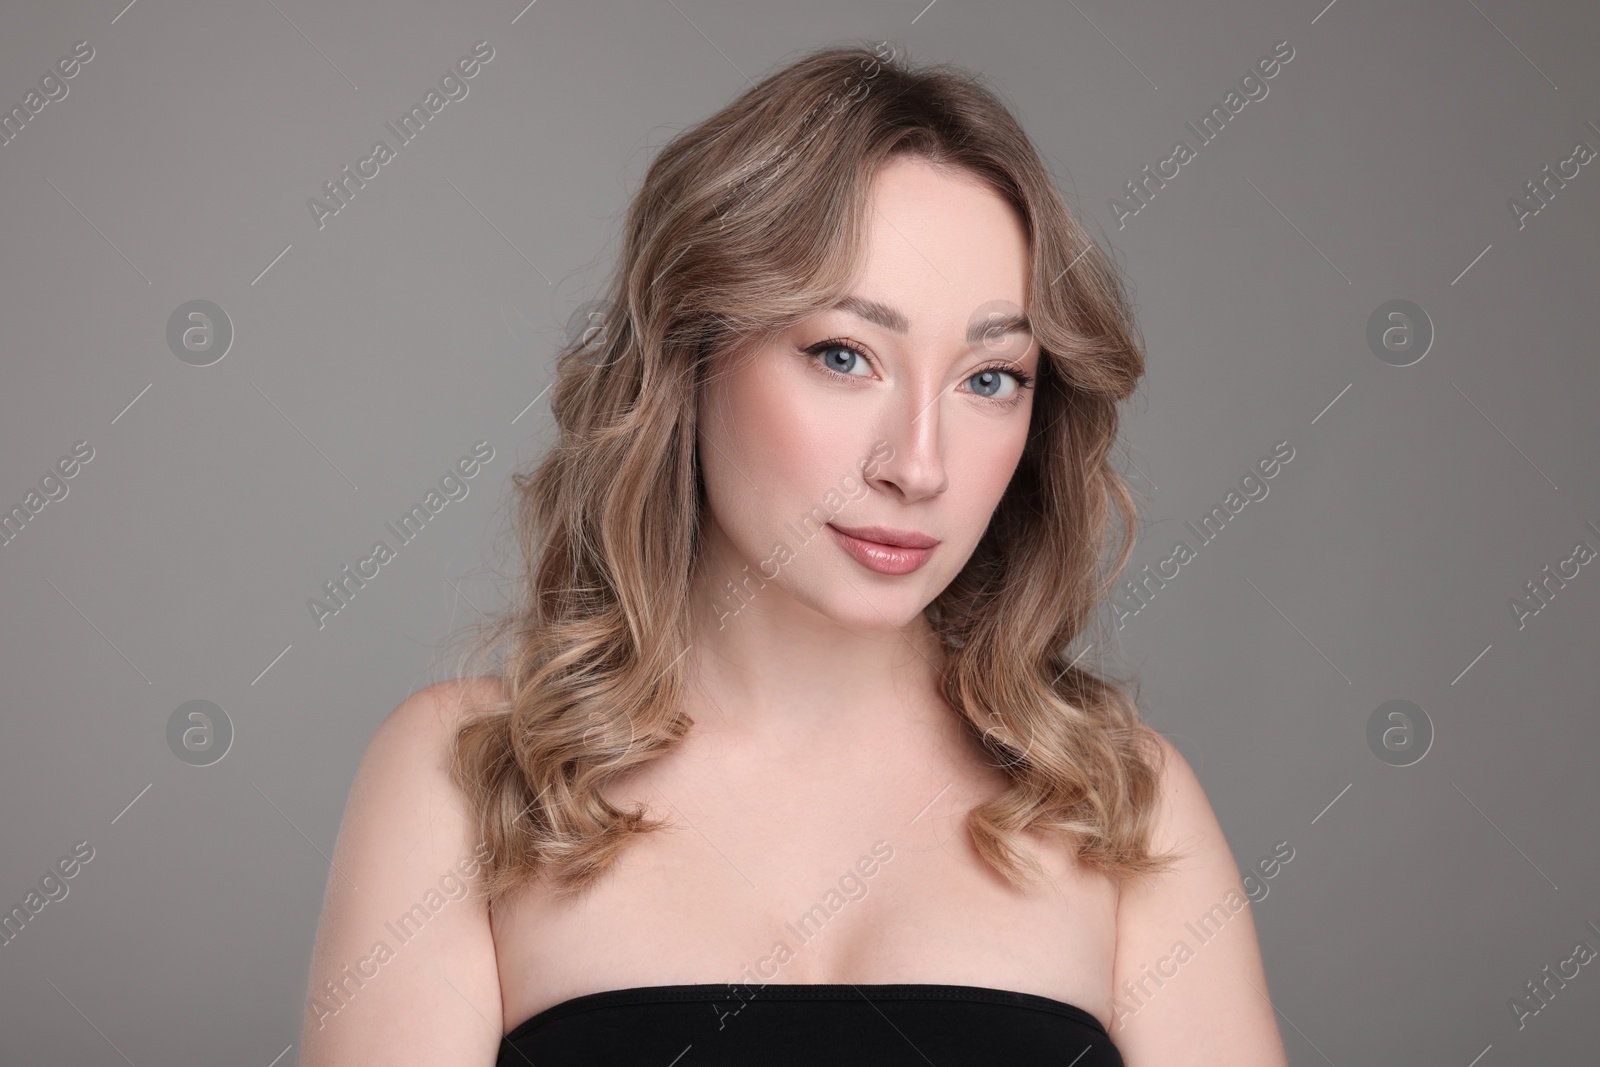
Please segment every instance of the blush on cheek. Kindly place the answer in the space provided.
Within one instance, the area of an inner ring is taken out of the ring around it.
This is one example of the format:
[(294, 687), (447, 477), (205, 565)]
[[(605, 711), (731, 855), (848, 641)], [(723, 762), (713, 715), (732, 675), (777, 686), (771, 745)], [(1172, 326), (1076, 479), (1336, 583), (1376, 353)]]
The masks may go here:
[(747, 563), (753, 568), (771, 553), (774, 534), (781, 528), (784, 491), (793, 475), (782, 468), (800, 462), (793, 457), (800, 450), (784, 431), (789, 423), (760, 387), (759, 356), (731, 361), (703, 387), (700, 409), (700, 458), (709, 513), (741, 558), (722, 561), (722, 566), (736, 572)]
[(777, 382), (755, 383), (741, 391), (739, 413), (741, 436), (766, 472), (783, 477), (783, 484), (792, 484), (790, 479), (804, 470), (809, 458), (814, 461), (817, 434), (800, 409), (793, 394), (786, 396)]
[[(739, 366), (726, 379), (724, 415), (739, 452), (733, 458), (757, 482), (779, 499), (788, 500), (799, 496), (801, 509), (820, 502), (825, 488), (837, 485), (840, 478), (859, 470), (859, 458), (851, 451), (865, 431), (849, 407), (820, 385), (816, 375), (794, 359), (785, 359), (782, 352), (766, 350)], [(871, 441), (862, 440), (861, 455), (869, 453)]]
[(967, 495), (974, 510), (981, 509), (986, 516), (997, 505), (1015, 473), (1026, 444), (1026, 425), (1018, 429), (1007, 429), (1001, 437), (988, 428), (985, 433), (953, 443), (947, 454), (952, 486), (961, 485), (968, 487)]

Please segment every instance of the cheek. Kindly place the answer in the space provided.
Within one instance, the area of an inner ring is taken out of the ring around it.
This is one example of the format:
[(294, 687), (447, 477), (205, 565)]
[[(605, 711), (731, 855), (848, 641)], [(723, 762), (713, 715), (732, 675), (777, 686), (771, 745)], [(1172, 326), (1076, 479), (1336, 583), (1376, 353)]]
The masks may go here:
[(771, 356), (759, 356), (706, 387), (702, 409), (700, 453), (710, 510), (729, 537), (745, 552), (766, 553), (783, 533), (783, 521), (806, 512), (843, 473), (853, 470), (850, 451), (861, 428), (843, 415), (840, 404), (815, 403), (815, 395), (783, 373), (782, 365)]
[(817, 495), (829, 482), (828, 474), (850, 470), (851, 449), (862, 428), (843, 405), (822, 402), (794, 366), (785, 367), (777, 356), (764, 355), (738, 369), (723, 382), (714, 416), (719, 422), (718, 445), (728, 453), (721, 459), (739, 469), (734, 475), (747, 492), (758, 488), (763, 498), (784, 502), (795, 496)]
[(951, 486), (966, 486), (962, 508), (986, 515), (998, 504), (1014, 474), (1025, 448), (1027, 436), (1027, 423), (1019, 418), (1002, 425), (986, 420), (962, 427), (946, 453)]

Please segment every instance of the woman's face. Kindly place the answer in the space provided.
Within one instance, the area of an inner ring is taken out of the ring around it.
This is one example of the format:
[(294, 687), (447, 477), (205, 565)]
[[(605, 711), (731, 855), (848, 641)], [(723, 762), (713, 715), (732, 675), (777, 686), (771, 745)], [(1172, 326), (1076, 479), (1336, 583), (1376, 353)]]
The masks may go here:
[[(1005, 200), (969, 176), (903, 157), (885, 165), (874, 180), (864, 265), (843, 306), (817, 314), (717, 368), (701, 394), (699, 453), (706, 491), (705, 588), (720, 626), (736, 625), (741, 611), (787, 611), (796, 603), (853, 629), (900, 628), (913, 621), (959, 572), (982, 536), (1023, 452), (1028, 430), (1040, 352), (1020, 315), (1027, 285), (1028, 249), (1022, 224)], [(930, 550), (886, 549), (876, 538), (937, 541)]]

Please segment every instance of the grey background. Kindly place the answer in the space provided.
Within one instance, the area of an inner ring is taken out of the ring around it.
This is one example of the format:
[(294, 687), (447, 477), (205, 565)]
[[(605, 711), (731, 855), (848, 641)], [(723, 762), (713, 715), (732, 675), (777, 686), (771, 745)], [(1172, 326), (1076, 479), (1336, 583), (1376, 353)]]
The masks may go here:
[[(0, 7), (0, 106), (9, 109), (81, 38), (96, 55), (0, 154), (1, 502), (8, 510), (80, 439), (95, 456), (0, 554), (5, 709), (0, 724), (0, 905), (9, 910), (80, 839), (95, 856), (0, 955), (0, 1063), (294, 1064), (314, 927), (350, 777), (375, 726), (406, 694), (436, 678), (446, 635), (502, 599), (495, 552), (511, 471), (549, 446), (550, 351), (614, 258), (622, 211), (656, 149), (773, 68), (825, 42), (890, 40), (913, 60), (949, 59), (985, 74), (1015, 108), (1075, 205), (1128, 271), (1150, 352), (1149, 375), (1128, 419), (1118, 461), (1144, 496), (1144, 534), (1132, 567), (1153, 563), (1279, 441), (1295, 458), (1125, 629), (1087, 654), (1141, 676), (1140, 706), (1194, 763), (1242, 868), (1287, 840), (1296, 851), (1255, 910), (1274, 1002), (1292, 1063), (1497, 1065), (1594, 1061), (1600, 978), (1591, 964), (1519, 1031), (1507, 1002), (1599, 925), (1595, 697), (1600, 568), (1591, 563), (1520, 630), (1507, 602), (1582, 539), (1600, 548), (1593, 306), (1598, 173), (1591, 163), (1520, 231), (1506, 202), (1581, 139), (1600, 149), (1600, 9), (1580, 3), (1043, 3), (665, 3), (211, 4), (119, 1)], [(320, 231), (305, 204), (481, 39), (496, 52), (455, 102)], [(481, 438), (496, 450), (482, 474), (320, 631), (305, 605)], [(1282, 39), (1296, 50), (1269, 87), (1120, 231), (1107, 204)], [(1364, 341), (1372, 310), (1396, 297), (1420, 303), (1438, 331), (1428, 356), (1405, 369), (1380, 362)], [(233, 320), (232, 350), (209, 368), (182, 363), (164, 341), (171, 311), (191, 299), (215, 301)], [(1392, 698), (1420, 704), (1437, 734), (1421, 763), (1388, 766), (1365, 743), (1368, 716)], [(194, 768), (167, 749), (167, 718), (193, 698), (224, 707), (236, 736), (222, 762)]]

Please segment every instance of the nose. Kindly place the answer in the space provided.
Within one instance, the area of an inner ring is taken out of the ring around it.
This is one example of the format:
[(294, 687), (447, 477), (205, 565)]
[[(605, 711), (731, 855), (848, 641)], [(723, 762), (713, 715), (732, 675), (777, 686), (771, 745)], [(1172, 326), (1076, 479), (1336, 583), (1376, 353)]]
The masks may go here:
[(930, 398), (925, 390), (908, 390), (893, 400), (882, 424), (882, 436), (891, 445), (892, 455), (877, 466), (877, 472), (871, 479), (878, 487), (895, 495), (904, 503), (912, 503), (942, 493), (948, 486), (948, 474), (943, 460), (940, 412), (944, 390), (935, 391)]

